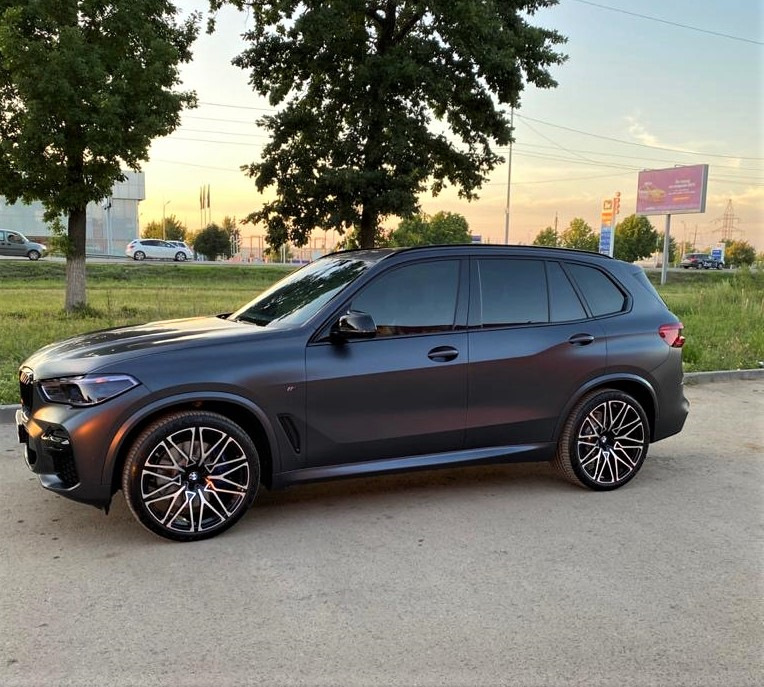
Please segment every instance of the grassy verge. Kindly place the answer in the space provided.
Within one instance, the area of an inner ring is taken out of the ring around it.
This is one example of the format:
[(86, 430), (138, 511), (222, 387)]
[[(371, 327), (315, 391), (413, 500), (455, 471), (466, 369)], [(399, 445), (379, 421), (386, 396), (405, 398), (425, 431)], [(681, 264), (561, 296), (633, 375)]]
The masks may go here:
[[(83, 332), (140, 322), (229, 312), (246, 302), (290, 270), (279, 266), (233, 266), (146, 264), (94, 264), (88, 266), (89, 306), (80, 313), (69, 315), (64, 312), (65, 266), (60, 263), (43, 262), (37, 263), (2, 261), (0, 265), (0, 404), (15, 403), (18, 395), (17, 368), (32, 351), (50, 342)], [(684, 352), (686, 371), (755, 368), (764, 358), (764, 272), (692, 272), (670, 273), (668, 285), (657, 288), (669, 306), (684, 322), (687, 341)], [(652, 272), (648, 275), (656, 285), (660, 274)]]

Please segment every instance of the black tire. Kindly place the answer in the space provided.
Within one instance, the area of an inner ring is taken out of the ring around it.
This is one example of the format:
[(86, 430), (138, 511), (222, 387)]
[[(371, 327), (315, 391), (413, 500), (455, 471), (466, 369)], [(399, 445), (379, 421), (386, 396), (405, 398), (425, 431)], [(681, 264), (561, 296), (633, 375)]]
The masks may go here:
[(181, 411), (166, 416), (152, 423), (134, 440), (126, 459), (122, 476), (122, 489), (133, 516), (149, 531), (171, 540), (185, 542), (196, 541), (216, 536), (234, 525), (252, 505), (258, 490), (260, 474), (258, 453), (250, 436), (235, 423), (220, 414), (203, 411)]
[(187, 257), (182, 251), (180, 251), (176, 253), (175, 257), (175, 261), (181, 262), (186, 261)]
[(36, 261), (40, 259), (41, 255), (39, 251), (33, 249), (29, 251), (27, 255), (28, 259), (32, 261)]
[(587, 394), (574, 407), (564, 426), (558, 443), (557, 452), (552, 462), (555, 468), (568, 480), (577, 485), (600, 491), (616, 489), (627, 483), (637, 474), (645, 459), (649, 445), (650, 429), (648, 419), (641, 405), (631, 395), (612, 389), (600, 389)]
[(141, 261), (145, 259), (146, 257), (145, 253), (141, 251), (136, 251), (133, 256), (135, 261)]

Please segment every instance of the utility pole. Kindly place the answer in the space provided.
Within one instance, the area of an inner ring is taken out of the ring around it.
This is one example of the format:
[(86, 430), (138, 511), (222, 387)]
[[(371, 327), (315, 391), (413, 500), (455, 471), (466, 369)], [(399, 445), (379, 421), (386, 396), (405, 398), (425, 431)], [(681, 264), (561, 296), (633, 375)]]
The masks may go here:
[(739, 222), (739, 218), (735, 215), (732, 200), (729, 199), (722, 217), (716, 220), (717, 223), (721, 221), (722, 225), (720, 230), (721, 234), (721, 242), (725, 243), (726, 242), (732, 240), (732, 234), (739, 231), (736, 227), (736, 223)]
[(558, 214), (559, 213), (555, 212), (554, 225), (554, 231), (555, 247), (558, 246)]
[(510, 120), (510, 131), (511, 135), (509, 144), (508, 165), (508, 171), (507, 190), (505, 214), (505, 221), (504, 242), (505, 246), (509, 244), (510, 205), (511, 182), (512, 162), (513, 138), (513, 130), (514, 108), (512, 105), (511, 109)]
[(166, 241), (166, 226), (165, 211), (166, 207), (171, 201), (167, 200), (169, 201), (164, 202), (163, 206), (162, 223), (162, 239)]

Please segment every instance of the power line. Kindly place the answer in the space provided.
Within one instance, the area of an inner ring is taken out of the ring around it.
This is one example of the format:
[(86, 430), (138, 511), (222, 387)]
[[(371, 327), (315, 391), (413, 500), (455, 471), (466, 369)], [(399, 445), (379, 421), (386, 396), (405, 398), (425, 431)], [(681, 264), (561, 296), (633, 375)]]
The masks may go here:
[(639, 143), (593, 133), (556, 124), (524, 115), (515, 115), (522, 120), (531, 121), (548, 126), (608, 141), (634, 146), (700, 156), (747, 160), (764, 160), (762, 157), (755, 157), (735, 155), (718, 154), (680, 149)]
[(593, 2), (589, 0), (574, 0), (574, 1), (591, 6), (610, 11), (624, 14), (676, 27), (725, 38), (732, 40), (758, 45), (764, 45), (764, 42), (756, 40), (706, 29), (663, 19), (630, 11)]
[(200, 105), (220, 107), (226, 108), (239, 109), (259, 111), (268, 112), (275, 112), (277, 108), (268, 107), (268, 108), (249, 106), (237, 105), (231, 104), (215, 103), (207, 101), (199, 101)]

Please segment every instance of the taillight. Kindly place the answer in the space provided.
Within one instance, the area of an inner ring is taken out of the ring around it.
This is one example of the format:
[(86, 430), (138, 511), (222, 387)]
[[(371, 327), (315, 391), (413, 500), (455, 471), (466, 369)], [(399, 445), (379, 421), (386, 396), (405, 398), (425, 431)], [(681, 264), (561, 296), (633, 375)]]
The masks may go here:
[(660, 337), (665, 340), (670, 347), (677, 348), (681, 348), (685, 342), (685, 338), (682, 334), (683, 328), (683, 323), (674, 323), (670, 324), (665, 324), (660, 326), (658, 332)]

